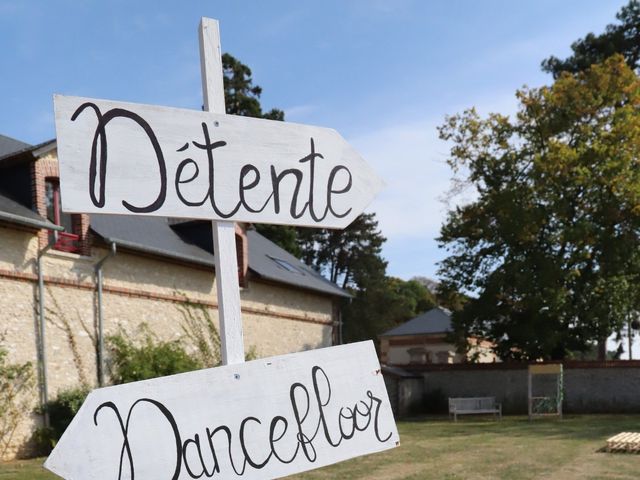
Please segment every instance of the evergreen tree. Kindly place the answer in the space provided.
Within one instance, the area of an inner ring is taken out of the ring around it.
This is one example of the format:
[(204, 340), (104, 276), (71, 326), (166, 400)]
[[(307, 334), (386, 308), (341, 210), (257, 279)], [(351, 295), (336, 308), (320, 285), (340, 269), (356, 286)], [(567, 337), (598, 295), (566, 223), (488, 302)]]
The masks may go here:
[(631, 0), (616, 16), (620, 23), (608, 25), (603, 33), (598, 35), (591, 33), (573, 43), (571, 47), (573, 54), (564, 60), (552, 56), (542, 62), (543, 70), (553, 74), (554, 78), (558, 78), (562, 72), (576, 73), (588, 69), (594, 64), (601, 63), (616, 53), (621, 54), (629, 67), (637, 71), (640, 69), (640, 2), (636, 0)]

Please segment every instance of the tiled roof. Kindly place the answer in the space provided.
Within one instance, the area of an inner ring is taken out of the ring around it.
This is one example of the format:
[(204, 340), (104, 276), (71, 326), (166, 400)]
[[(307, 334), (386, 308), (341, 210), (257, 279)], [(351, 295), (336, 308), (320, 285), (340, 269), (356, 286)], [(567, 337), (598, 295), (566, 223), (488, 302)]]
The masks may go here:
[(124, 247), (194, 263), (202, 264), (213, 267), (214, 263), (214, 258), (212, 254), (203, 249), (188, 243), (173, 230), (165, 217), (156, 217), (125, 215), (103, 215), (91, 214), (90, 219), (90, 228), (107, 242), (114, 242)]
[(31, 145), (9, 137), (0, 134), (0, 158), (11, 155), (15, 153), (31, 147)]
[[(115, 243), (127, 248), (212, 267), (214, 266), (214, 256), (211, 244), (211, 222), (194, 222), (197, 229), (187, 229), (182, 227), (186, 222), (181, 223), (162, 217), (129, 216), (123, 215), (98, 215), (92, 214), (90, 223), (92, 230), (106, 241)], [(255, 231), (250, 229), (247, 233), (248, 245), (249, 269), (261, 279), (272, 281), (335, 296), (350, 297), (348, 293), (326, 279), (292, 255)]]
[(254, 230), (247, 231), (249, 250), (249, 268), (263, 279), (286, 283), (296, 287), (309, 289), (337, 296), (348, 297), (352, 296), (334, 283), (327, 280), (317, 272)]
[(452, 331), (451, 320), (451, 314), (448, 310), (438, 307), (436, 307), (384, 333), (380, 336), (420, 335), (431, 334), (444, 334)]
[(47, 228), (57, 230), (62, 230), (63, 228), (53, 224), (27, 207), (0, 193), (0, 220), (1, 220), (37, 228)]

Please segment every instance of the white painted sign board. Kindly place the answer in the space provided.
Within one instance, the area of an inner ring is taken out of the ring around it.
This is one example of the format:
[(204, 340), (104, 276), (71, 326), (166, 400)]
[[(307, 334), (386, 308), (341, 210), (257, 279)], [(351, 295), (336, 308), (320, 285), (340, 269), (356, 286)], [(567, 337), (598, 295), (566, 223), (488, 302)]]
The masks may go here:
[(66, 212), (138, 214), (336, 228), (344, 228), (356, 218), (372, 200), (383, 183), (360, 156), (334, 129), (191, 110), (55, 95), (54, 101), (63, 208)]
[(368, 341), (265, 359), (95, 390), (89, 396), (45, 464), (47, 468), (69, 480), (164, 479), (221, 478), (265, 479), (280, 477), (316, 468), (357, 456), (393, 448), (400, 442), (373, 343)]

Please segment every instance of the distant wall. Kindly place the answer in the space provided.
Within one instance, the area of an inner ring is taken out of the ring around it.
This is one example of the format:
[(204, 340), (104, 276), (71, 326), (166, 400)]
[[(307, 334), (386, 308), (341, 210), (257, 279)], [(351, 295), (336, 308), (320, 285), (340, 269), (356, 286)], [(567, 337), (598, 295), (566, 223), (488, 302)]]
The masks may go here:
[[(563, 410), (567, 413), (640, 413), (640, 361), (609, 361), (607, 362), (564, 362), (564, 395)], [(424, 379), (424, 394), (432, 398), (439, 393), (444, 397), (493, 396), (503, 404), (504, 413), (526, 413), (528, 399), (527, 364), (496, 364), (479, 364), (403, 366), (403, 368), (422, 375)], [(553, 377), (536, 377), (536, 385), (541, 388), (553, 388)]]

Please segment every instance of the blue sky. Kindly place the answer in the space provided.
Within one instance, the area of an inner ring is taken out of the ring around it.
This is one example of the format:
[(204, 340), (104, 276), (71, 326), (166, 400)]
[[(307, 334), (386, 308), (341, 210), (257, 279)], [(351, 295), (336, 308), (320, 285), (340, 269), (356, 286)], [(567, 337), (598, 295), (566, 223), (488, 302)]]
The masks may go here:
[(377, 213), (383, 234), (388, 238), (383, 254), (389, 262), (389, 274), (407, 279), (416, 275), (435, 277), (437, 261), (444, 258), (435, 241), (447, 207), (441, 200), (448, 187), (451, 173), (446, 165), (447, 145), (438, 140), (436, 128), (446, 116), (475, 105), (481, 112), (513, 113), (516, 109), (514, 91), (524, 85), (539, 86), (551, 80), (539, 68), (541, 60), (552, 54), (563, 57), (569, 54), (571, 42), (591, 31), (600, 33), (626, 1), (612, 0), (482, 0), (376, 0), (164, 1), (76, 0), (72, 1), (0, 0), (0, 96), (0, 133), (34, 144), (54, 137), (52, 94), (57, 93), (198, 109), (202, 103), (197, 28), (201, 16), (219, 19), (223, 49), (251, 67), (255, 83), (263, 87), (262, 107), (284, 109), (287, 120), (336, 128), (384, 178), (387, 186), (369, 209)]

